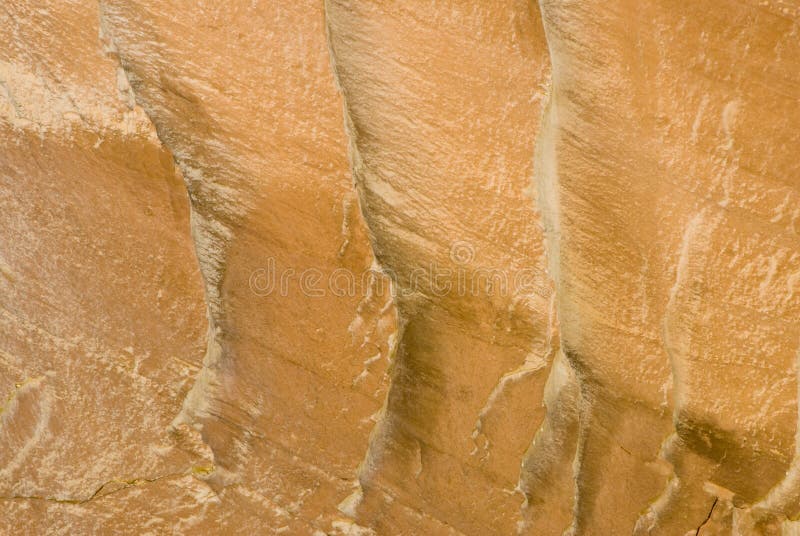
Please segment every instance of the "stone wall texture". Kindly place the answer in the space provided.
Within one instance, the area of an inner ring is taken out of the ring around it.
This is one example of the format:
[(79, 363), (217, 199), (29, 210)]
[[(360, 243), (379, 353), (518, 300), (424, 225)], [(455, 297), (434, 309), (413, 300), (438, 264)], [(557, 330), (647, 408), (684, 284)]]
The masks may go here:
[(798, 535), (800, 522), (800, 0), (0, 0), (0, 535), (556, 535)]

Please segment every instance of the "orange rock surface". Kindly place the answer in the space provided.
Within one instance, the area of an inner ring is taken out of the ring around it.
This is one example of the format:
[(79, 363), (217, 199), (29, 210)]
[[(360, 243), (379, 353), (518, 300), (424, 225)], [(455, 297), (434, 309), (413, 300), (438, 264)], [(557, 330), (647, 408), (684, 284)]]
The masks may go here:
[(800, 457), (798, 417), (800, 319), (800, 3), (794, 0), (684, 0), (309, 1), (4, 0), (0, 19), (0, 534), (595, 535), (800, 535)]

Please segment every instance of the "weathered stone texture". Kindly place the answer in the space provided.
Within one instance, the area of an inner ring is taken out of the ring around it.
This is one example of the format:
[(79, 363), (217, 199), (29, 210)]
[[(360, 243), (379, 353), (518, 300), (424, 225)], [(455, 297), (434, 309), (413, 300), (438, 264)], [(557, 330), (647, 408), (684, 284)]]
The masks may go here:
[(800, 339), (800, 4), (793, 0), (599, 0), (394, 1), (6, 0), (0, 7), (0, 455), (0, 534), (532, 534), (746, 534), (800, 534), (800, 451), (797, 443)]

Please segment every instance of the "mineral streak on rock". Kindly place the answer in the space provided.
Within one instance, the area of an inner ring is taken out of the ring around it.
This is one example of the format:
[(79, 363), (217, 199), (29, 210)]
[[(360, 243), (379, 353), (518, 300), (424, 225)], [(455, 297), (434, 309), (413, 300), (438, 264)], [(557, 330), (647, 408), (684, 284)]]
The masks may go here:
[(290, 534), (771, 535), (800, 533), (800, 159), (800, 4), (795, 0), (457, 0), (442, 2), (375, 0), (173, 0), (5, 0), (0, 7), (0, 534)]

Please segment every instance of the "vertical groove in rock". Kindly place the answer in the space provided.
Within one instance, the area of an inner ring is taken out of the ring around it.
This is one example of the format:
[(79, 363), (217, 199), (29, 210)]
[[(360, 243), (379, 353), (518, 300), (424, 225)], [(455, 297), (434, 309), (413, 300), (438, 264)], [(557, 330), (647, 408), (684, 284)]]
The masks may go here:
[[(786, 514), (776, 505), (759, 513), (752, 506), (791, 474), (797, 423), (797, 326), (787, 321), (798, 308), (797, 229), (785, 209), (787, 199), (797, 199), (797, 181), (782, 179), (797, 171), (782, 140), (798, 139), (787, 118), (797, 116), (796, 91), (785, 85), (797, 78), (797, 8), (764, 1), (761, 5), (728, 3), (722, 12), (707, 2), (690, 4), (678, 14), (669, 3), (540, 2), (552, 61), (558, 124), (555, 134), (560, 220), (556, 274), (563, 349), (579, 378), (581, 418), (576, 478), (577, 490), (574, 532), (679, 533), (696, 530), (718, 500), (704, 532), (738, 524), (756, 533), (774, 531)], [(753, 388), (746, 400), (738, 396), (740, 382)], [(712, 50), (721, 51), (712, 64), (704, 62)], [(687, 70), (687, 57), (702, 67)]]
[[(346, 139), (341, 129), (341, 104), (333, 86), (327, 54), (322, 6), (311, 1), (289, 5), (240, 4), (226, 10), (187, 6), (107, 2), (107, 18), (137, 99), (148, 111), (183, 172), (193, 206), (193, 235), (206, 278), (210, 332), (206, 364), (174, 425), (202, 423), (204, 437), (215, 453), (216, 470), (207, 477), (218, 485), (237, 484), (232, 489), (243, 497), (237, 504), (246, 509), (260, 495), (276, 504), (274, 523), (301, 532), (328, 529), (340, 515), (335, 506), (352, 490), (352, 478), (365, 450), (374, 416), (379, 410), (386, 390), (384, 371), (391, 356), (396, 320), (386, 279), (376, 268), (360, 215), (351, 210), (352, 187), (346, 157)], [(192, 32), (188, 19), (203, 21), (210, 29), (202, 37)], [(333, 288), (337, 276), (349, 276), (351, 288), (341, 292)], [(278, 25), (266, 41), (256, 30), (265, 22)], [(226, 62), (201, 61), (223, 51)], [(268, 78), (281, 88), (263, 84)], [(235, 69), (248, 64), (244, 75)], [(352, 438), (342, 446), (340, 437)]]
[[(648, 449), (645, 437), (651, 440), (655, 432), (640, 432), (641, 439), (626, 439), (627, 445), (617, 440), (640, 426), (658, 428), (658, 411), (652, 413), (624, 391), (617, 392), (613, 383), (621, 373), (615, 363), (623, 361), (622, 355), (636, 350), (603, 342), (603, 319), (587, 307), (587, 297), (593, 295), (592, 287), (584, 284), (584, 266), (589, 266), (591, 255), (601, 255), (590, 251), (593, 214), (585, 209), (593, 203), (595, 199), (574, 196), (575, 190), (589, 190), (587, 186), (603, 182), (591, 165), (582, 161), (594, 158), (582, 148), (593, 131), (580, 107), (595, 93), (594, 88), (577, 81), (587, 65), (594, 67), (594, 51), (584, 47), (574, 32), (584, 32), (580, 25), (587, 10), (575, 3), (559, 3), (542, 1), (541, 8), (552, 66), (552, 84), (547, 114), (537, 149), (538, 187), (546, 226), (548, 264), (556, 285), (562, 347), (568, 362), (576, 374), (574, 387), (579, 412), (575, 464), (575, 503), (571, 531), (580, 535), (588, 530), (621, 534), (634, 528), (630, 518), (640, 507), (635, 501), (647, 498), (651, 478), (643, 475), (641, 491), (633, 493), (637, 498), (627, 506), (615, 503), (614, 493), (605, 483), (643, 469), (643, 461), (657, 458), (657, 448)], [(610, 507), (618, 511), (620, 524), (601, 517)], [(599, 307), (603, 306), (605, 298), (601, 293)], [(615, 380), (604, 378), (609, 372)]]
[[(554, 138), (558, 128), (557, 104), (554, 80), (558, 67), (548, 43), (548, 54), (552, 72), (547, 82), (547, 93), (536, 138), (532, 192), (534, 204), (539, 212), (544, 230), (544, 254), (549, 277), (553, 286), (550, 328), (551, 346), (555, 359), (547, 381), (543, 401), (546, 411), (544, 420), (522, 461), (519, 486), (525, 495), (520, 531), (529, 534), (554, 534), (562, 532), (571, 524), (574, 500), (574, 485), (573, 464), (577, 447), (578, 421), (578, 384), (576, 376), (563, 352), (558, 316), (559, 302), (559, 244), (558, 165)], [(546, 41), (548, 29), (544, 23), (544, 32)]]
[(96, 2), (11, 1), (0, 8), (0, 200), (3, 227), (0, 259), (0, 390), (13, 396), (2, 403), (0, 431), (0, 528), (1, 533), (115, 532), (128, 521), (142, 520), (144, 496), (123, 505), (94, 499), (124, 489), (129, 481), (152, 480), (164, 474), (198, 495), (192, 501), (176, 493), (169, 502), (176, 509), (214, 501), (207, 484), (193, 477), (192, 467), (206, 467), (209, 453), (202, 448), (188, 451), (176, 448), (167, 430), (199, 365), (203, 333), (202, 285), (189, 241), (186, 197), (166, 149), (159, 144), (145, 113), (130, 100), (116, 62), (98, 47), (98, 12)]
[[(389, 361), (387, 394), (375, 420), (362, 461), (358, 466), (354, 491), (338, 505), (338, 509), (347, 516), (354, 519), (358, 517), (357, 511), (364, 497), (364, 487), (372, 482), (380, 464), (381, 453), (385, 450), (388, 433), (389, 420), (387, 416), (389, 395), (394, 385), (393, 379), (398, 370), (396, 355), (397, 346), (394, 344), (388, 357)], [(336, 62), (336, 58), (331, 41), (331, 30), (328, 0), (324, 0), (325, 39), (335, 87), (341, 98), (341, 107), (344, 132), (347, 140), (347, 155), (355, 190), (358, 209), (365, 221), (369, 221), (364, 209), (362, 198), (363, 189), (357, 183), (362, 177), (361, 171), (363, 164), (359, 152), (355, 129), (349, 111), (346, 95), (340, 83)], [(400, 309), (395, 308), (397, 330), (393, 336), (395, 341), (401, 340), (405, 320)], [(375, 239), (372, 232), (369, 232), (369, 243), (374, 259), (374, 265), (380, 273), (385, 273), (375, 252)], [(390, 292), (393, 303), (395, 294), (394, 288), (395, 281), (387, 276), (392, 288)]]
[[(708, 496), (703, 500), (693, 495), (711, 475), (711, 467), (707, 460), (699, 459), (693, 460), (690, 474), (685, 461), (678, 458), (683, 447), (677, 431), (673, 429), (660, 448), (661, 457), (671, 463), (671, 475), (662, 493), (636, 522), (635, 533), (645, 534), (655, 530), (679, 531), (683, 529), (689, 530), (693, 519), (701, 519), (704, 513), (715, 506), (719, 498)], [(676, 311), (680, 289), (686, 284), (689, 277), (692, 247), (701, 239), (697, 235), (704, 232), (709, 224), (707, 211), (703, 210), (692, 216), (682, 234), (675, 271), (674, 281), (669, 290), (662, 322), (662, 332), (661, 337), (670, 366), (671, 399), (676, 408), (674, 421), (680, 420), (679, 410), (686, 400), (686, 378), (682, 357), (686, 344), (678, 339), (673, 327), (682, 321)], [(697, 300), (690, 308), (697, 309)], [(703, 524), (710, 518), (710, 511)], [(679, 524), (685, 519), (685, 527)]]
[[(216, 453), (203, 430), (202, 423), (218, 412), (213, 401), (222, 381), (218, 371), (225, 364), (218, 324), (224, 315), (220, 302), (224, 256), (224, 237), (231, 233), (222, 222), (216, 222), (216, 232), (210, 231), (214, 226), (198, 212), (197, 200), (191, 187), (192, 180), (202, 180), (197, 176), (200, 172), (190, 167), (186, 159), (176, 156), (176, 147), (168, 141), (161, 131), (162, 127), (153, 120), (152, 113), (146, 106), (142, 106), (162, 146), (172, 157), (186, 184), (190, 211), (190, 232), (194, 246), (194, 250), (203, 280), (208, 324), (206, 335), (206, 349), (202, 362), (202, 366), (182, 403), (180, 412), (171, 423), (173, 433), (191, 433), (193, 428), (199, 428), (202, 439), (210, 448), (213, 457)], [(98, 0), (99, 41), (117, 60), (131, 94), (132, 101), (136, 104), (135, 83), (120, 54), (111, 30), (107, 26), (104, 1)], [(215, 463), (214, 469), (224, 483), (227, 478), (225, 474), (226, 470)]]
[[(515, 529), (521, 498), (518, 494), (519, 464), (543, 417), (541, 403), (545, 380), (553, 359), (551, 295), (543, 267), (541, 236), (528, 196), (534, 140), (529, 137), (540, 114), (541, 84), (548, 70), (537, 9), (511, 1), (495, 6), (440, 6), (427, 12), (413, 7), (327, 1), (326, 10), (330, 53), (344, 101), (352, 168), (377, 260), (394, 278), (401, 329), (386, 404), (360, 471), (362, 488), (342, 506), (349, 514), (381, 531), (396, 531), (400, 515), (391, 504), (395, 501), (431, 515), (463, 533)], [(483, 289), (467, 293), (437, 288), (436, 267), (460, 273), (472, 290), (493, 270), (513, 280), (519, 271), (532, 270), (535, 289), (494, 294)], [(452, 42), (453, 58), (437, 57), (430, 48), (439, 37)], [(395, 42), (385, 38), (406, 24), (418, 25), (419, 31)], [(485, 496), (488, 510), (463, 512), (474, 494)], [(502, 95), (487, 90), (493, 76), (510, 79)], [(470, 194), (487, 200), (482, 207), (469, 200)], [(464, 227), (463, 221), (478, 221), (477, 228)], [(430, 503), (428, 496), (447, 498)]]
[[(390, 398), (393, 389), (397, 389), (397, 379), (401, 373), (402, 364), (397, 357), (397, 346), (394, 345), (391, 366), (388, 372), (389, 378), (388, 391), (371, 433), (363, 461), (359, 465), (356, 477), (357, 488), (339, 504), (339, 510), (352, 519), (359, 519), (359, 509), (365, 497), (365, 489), (375, 493), (376, 481), (383, 457), (391, 447), (391, 429), (393, 418), (389, 415), (391, 411)], [(324, 0), (326, 41), (333, 74), (337, 90), (341, 96), (344, 129), (348, 142), (348, 158), (357, 194), (359, 210), (368, 223), (371, 216), (364, 206), (365, 187), (363, 183), (364, 171), (364, 164), (359, 151), (358, 134), (351, 117), (347, 94), (340, 81), (332, 39), (330, 0)], [(404, 326), (407, 321), (407, 315), (402, 308), (398, 306), (396, 341), (402, 341)], [(370, 246), (375, 254), (375, 231), (370, 228)], [(375, 265), (382, 271), (380, 256), (376, 254)], [(397, 284), (394, 278), (389, 278), (393, 287)], [(434, 523), (439, 524), (440, 520), (433, 518)], [(410, 507), (421, 513), (423, 511)], [(401, 504), (407, 504), (401, 500)], [(442, 528), (448, 525), (442, 524)]]

